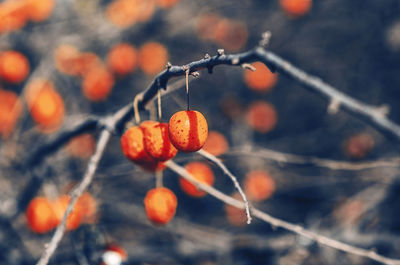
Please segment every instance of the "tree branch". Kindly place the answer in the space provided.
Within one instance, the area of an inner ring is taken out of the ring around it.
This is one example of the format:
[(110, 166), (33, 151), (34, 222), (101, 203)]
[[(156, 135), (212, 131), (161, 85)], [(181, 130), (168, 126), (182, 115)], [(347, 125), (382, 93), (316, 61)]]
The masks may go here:
[[(295, 233), (315, 241), (323, 245), (339, 250), (359, 256), (371, 259), (387, 265), (400, 265), (400, 260), (392, 259), (382, 256), (371, 250), (362, 249), (324, 236), (306, 229), (302, 227), (274, 217), (255, 208), (251, 207), (251, 214), (263, 221), (268, 223), (274, 227), (279, 227)], [(172, 161), (164, 162), (167, 167), (198, 187), (212, 196), (225, 203), (241, 209), (245, 209), (245, 203), (235, 199), (221, 192), (220, 191), (197, 180), (181, 166)]]

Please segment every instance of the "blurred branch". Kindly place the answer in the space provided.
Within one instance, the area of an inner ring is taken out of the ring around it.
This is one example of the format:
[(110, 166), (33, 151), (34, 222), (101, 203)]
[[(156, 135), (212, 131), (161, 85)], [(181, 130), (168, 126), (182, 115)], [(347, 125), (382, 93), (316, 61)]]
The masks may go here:
[(67, 219), (69, 215), (72, 211), (78, 199), (83, 193), (87, 188), (93, 179), (96, 170), (98, 166), (100, 160), (104, 152), (106, 146), (112, 134), (107, 130), (103, 129), (101, 133), (97, 144), (95, 153), (92, 156), (87, 167), (85, 174), (81, 182), (71, 193), (70, 201), (64, 214), (62, 220), (56, 229), (51, 240), (45, 249), (37, 265), (46, 265), (56, 249), (62, 238), (65, 232), (66, 228)]
[[(268, 214), (252, 207), (251, 210), (252, 215), (269, 224), (274, 227), (279, 227), (295, 233), (315, 241), (323, 245), (339, 250), (359, 256), (367, 258), (389, 265), (400, 265), (400, 260), (392, 259), (382, 256), (371, 250), (362, 249), (324, 236), (306, 229), (302, 227), (271, 216)], [(181, 166), (172, 161), (164, 162), (167, 167), (195, 185), (197, 187), (225, 203), (241, 209), (245, 209), (245, 203), (235, 199), (221, 192), (220, 191), (197, 180)]]
[(371, 161), (361, 162), (355, 162), (339, 161), (327, 159), (322, 159), (317, 157), (296, 155), (277, 151), (265, 148), (254, 147), (249, 145), (246, 146), (238, 147), (230, 151), (223, 156), (240, 155), (259, 157), (281, 163), (285, 163), (303, 165), (307, 166), (310, 165), (318, 167), (322, 167), (334, 170), (345, 170), (354, 171), (370, 169), (375, 168), (385, 167), (389, 167), (396, 168), (400, 166), (400, 157), (395, 157), (388, 159), (383, 159)]

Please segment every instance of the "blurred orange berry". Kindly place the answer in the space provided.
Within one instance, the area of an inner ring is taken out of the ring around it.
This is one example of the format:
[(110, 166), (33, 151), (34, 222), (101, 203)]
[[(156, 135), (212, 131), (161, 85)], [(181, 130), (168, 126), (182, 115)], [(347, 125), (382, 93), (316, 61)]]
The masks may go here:
[(126, 43), (120, 43), (113, 46), (109, 52), (107, 58), (107, 62), (110, 69), (115, 73), (121, 75), (125, 75), (132, 72), (136, 69), (138, 61), (136, 49), (130, 44)]
[[(185, 168), (194, 178), (200, 182), (208, 185), (211, 186), (214, 184), (214, 176), (213, 172), (209, 166), (207, 164), (199, 162), (191, 162), (186, 165)], [(202, 197), (206, 195), (206, 192), (198, 189), (197, 187), (185, 179), (181, 177), (180, 176), (179, 181), (180, 185), (183, 191), (187, 194), (193, 197)]]
[(20, 29), (26, 24), (27, 20), (27, 13), (26, 2), (23, 0), (17, 1), (13, 1), (9, 0), (0, 3), (0, 34)]
[(13, 131), (18, 120), (22, 112), (22, 104), (17, 94), (11, 91), (7, 91), (0, 88), (0, 135), (4, 138), (8, 138)]
[(148, 191), (145, 197), (144, 202), (146, 213), (149, 220), (156, 224), (161, 225), (168, 223), (174, 216), (176, 212), (177, 204), (177, 199), (174, 193), (170, 189), (163, 187), (159, 188), (155, 188)]
[[(59, 197), (58, 197), (56, 201), (53, 204), (54, 211), (56, 215), (57, 225), (60, 223), (67, 208), (70, 201), (70, 196), (68, 195), (63, 195)], [(77, 229), (80, 225), (83, 217), (82, 212), (80, 212), (77, 206), (76, 204), (73, 210), (70, 214), (67, 219), (66, 229), (69, 230), (73, 230)]]
[(214, 38), (217, 44), (221, 45), (221, 46), (229, 51), (237, 51), (243, 48), (247, 41), (248, 35), (247, 26), (243, 23), (238, 21), (226, 19), (221, 19), (215, 26)]
[(83, 92), (86, 98), (92, 101), (98, 102), (99, 101), (104, 101), (108, 97), (111, 92), (112, 88), (114, 84), (114, 77), (106, 68), (102, 66), (98, 66), (93, 68), (89, 70), (87, 74), (84, 75), (82, 84)]
[(274, 129), (277, 123), (277, 113), (273, 105), (263, 101), (256, 101), (251, 104), (247, 111), (246, 116), (246, 120), (249, 125), (256, 131), (262, 133), (266, 133)]
[(87, 158), (91, 156), (94, 152), (95, 146), (96, 145), (94, 137), (90, 134), (89, 133), (85, 133), (77, 136), (71, 139), (68, 143), (66, 147), (67, 152), (72, 156), (82, 158)]
[(205, 143), (208, 135), (208, 127), (207, 122), (205, 118), (200, 112), (191, 110), (189, 111), (181, 111), (177, 112), (170, 118), (169, 123), (169, 136), (172, 143), (179, 151), (186, 152), (193, 152), (197, 151), (201, 149)]
[(55, 4), (55, 0), (25, 0), (26, 2), (28, 12), (27, 13), (29, 17), (32, 21), (39, 22), (43, 21), (49, 18), (51, 15), (53, 11)]
[(42, 79), (36, 79), (28, 83), (25, 96), (30, 110), (31, 115), (34, 120), (44, 132), (51, 132), (57, 129), (61, 125), (64, 118), (65, 112), (64, 102), (61, 96), (55, 89), (53, 85), (50, 81)]
[(16, 51), (11, 50), (5, 51), (0, 53), (0, 77), (4, 80), (11, 83), (19, 83), (26, 79), (29, 73), (30, 69), (29, 63), (27, 59), (24, 55)]
[[(225, 210), (227, 219), (230, 224), (234, 226), (242, 226), (246, 225), (247, 221), (247, 218), (246, 213), (244, 209), (240, 209), (228, 204), (225, 204)], [(242, 198), (240, 194), (239, 193), (236, 193), (232, 194), (232, 197), (238, 200), (242, 201)]]
[(215, 13), (204, 13), (200, 15), (199, 15), (196, 20), (196, 33), (199, 38), (205, 40), (214, 40), (215, 36), (215, 34), (216, 26), (221, 19), (219, 15)]
[(176, 155), (178, 151), (172, 144), (169, 137), (168, 130), (168, 123), (162, 123), (156, 122), (149, 126), (142, 127), (143, 129), (143, 136), (145, 149), (150, 156), (159, 161), (166, 161), (172, 158)]
[(139, 62), (140, 66), (144, 73), (150, 75), (154, 75), (156, 74), (166, 67), (167, 62), (168, 58), (168, 53), (164, 45), (156, 42), (147, 42), (140, 48), (139, 53)]
[(256, 68), (256, 71), (246, 70), (244, 73), (244, 79), (247, 86), (251, 89), (257, 92), (267, 92), (271, 90), (275, 85), (277, 83), (278, 75), (277, 73), (272, 73), (267, 66), (260, 62), (257, 62), (252, 65)]
[(152, 16), (154, 12), (155, 0), (115, 0), (109, 4), (106, 11), (106, 15), (109, 21), (116, 26), (121, 28), (125, 28), (131, 26), (137, 21), (141, 22), (148, 21)]
[(361, 159), (365, 157), (374, 147), (375, 143), (374, 144), (374, 140), (370, 134), (366, 133), (360, 133), (355, 135), (354, 135), (349, 138), (344, 142), (344, 146), (343, 146), (345, 154), (351, 158), (357, 159)]
[(272, 195), (275, 190), (275, 182), (267, 172), (260, 170), (252, 171), (247, 174), (244, 181), (244, 190), (247, 197), (251, 200), (257, 202), (264, 200), (268, 198)]
[(170, 8), (172, 7), (180, 1), (178, 0), (157, 0), (157, 5), (161, 7), (162, 8)]
[(80, 53), (78, 49), (74, 46), (66, 44), (61, 44), (63, 45), (58, 46), (54, 52), (54, 58), (55, 64), (58, 70), (63, 73), (69, 75), (76, 75), (83, 76), (87, 73), (93, 68), (98, 67), (101, 63), (100, 59), (96, 54), (88, 52), (84, 53)]
[(47, 233), (53, 229), (57, 226), (57, 222), (56, 215), (54, 211), (52, 202), (48, 199), (44, 197), (35, 197), (29, 204), (26, 211), (26, 217), (27, 223), (29, 227), (33, 232), (38, 233)]
[(312, 6), (312, 0), (280, 0), (280, 5), (282, 9), (283, 9), (285, 13), (292, 17), (299, 17), (304, 15), (309, 12)]
[(97, 207), (98, 209), (97, 203), (95, 199), (89, 192), (85, 192), (82, 196), (78, 198), (76, 205), (76, 211), (79, 212), (82, 217), (81, 223), (96, 223), (97, 221)]
[(216, 131), (209, 131), (207, 139), (202, 149), (216, 156), (220, 155), (224, 153), (228, 150), (229, 146), (228, 142), (224, 135)]

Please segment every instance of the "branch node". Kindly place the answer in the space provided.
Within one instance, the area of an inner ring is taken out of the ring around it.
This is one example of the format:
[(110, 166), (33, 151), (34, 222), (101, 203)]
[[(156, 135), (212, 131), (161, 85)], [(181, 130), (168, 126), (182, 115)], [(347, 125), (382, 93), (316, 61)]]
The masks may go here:
[(252, 65), (247, 63), (244, 63), (240, 66), (244, 69), (248, 69), (254, 72), (255, 70), (256, 72), (256, 68)]
[(211, 57), (207, 52), (204, 57), (204, 59), (210, 59)]
[(381, 118), (384, 118), (389, 114), (390, 110), (390, 106), (386, 104), (384, 104), (380, 106), (375, 108), (376, 117), (377, 116)]
[(328, 114), (333, 115), (337, 113), (339, 111), (340, 105), (341, 104), (340, 101), (336, 99), (332, 99), (329, 105), (328, 104), (328, 108), (327, 110)]
[(173, 65), (169, 62), (167, 62), (166, 66), (168, 71), (169, 69), (170, 71), (170, 69), (172, 66)]
[(194, 72), (192, 72), (191, 75), (196, 78), (200, 76), (200, 73), (196, 71)]
[(217, 52), (218, 56), (223, 56), (225, 52), (224, 49), (218, 49)]
[(270, 31), (265, 31), (267, 32), (262, 33), (260, 43), (259, 41), (259, 46), (264, 47), (262, 48), (267, 48), (268, 45), (270, 41), (271, 35), (272, 35)]
[(235, 65), (239, 64), (240, 61), (239, 58), (236, 57), (232, 59), (232, 64)]

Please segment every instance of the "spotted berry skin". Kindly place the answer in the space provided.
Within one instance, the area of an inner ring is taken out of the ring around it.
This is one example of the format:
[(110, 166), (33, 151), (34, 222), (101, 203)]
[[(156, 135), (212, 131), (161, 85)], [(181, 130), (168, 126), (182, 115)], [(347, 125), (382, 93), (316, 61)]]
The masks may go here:
[(121, 138), (121, 147), (123, 152), (126, 157), (134, 162), (143, 163), (152, 162), (153, 158), (147, 153), (144, 146), (143, 137), (143, 130), (139, 126), (135, 126), (130, 128), (125, 132)]
[(147, 152), (151, 156), (159, 161), (166, 161), (172, 158), (176, 155), (178, 151), (172, 144), (169, 137), (168, 132), (168, 123), (159, 123), (157, 122), (143, 128), (144, 134), (144, 145)]
[(180, 111), (176, 113), (170, 118), (169, 125), (169, 136), (172, 143), (179, 151), (186, 152), (193, 152), (197, 151), (201, 149), (205, 143), (208, 135), (208, 127), (207, 122), (205, 118), (200, 112), (191, 110), (189, 111)]

